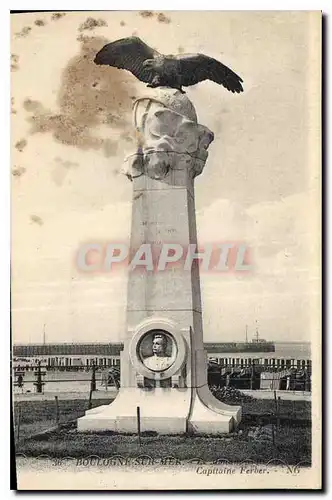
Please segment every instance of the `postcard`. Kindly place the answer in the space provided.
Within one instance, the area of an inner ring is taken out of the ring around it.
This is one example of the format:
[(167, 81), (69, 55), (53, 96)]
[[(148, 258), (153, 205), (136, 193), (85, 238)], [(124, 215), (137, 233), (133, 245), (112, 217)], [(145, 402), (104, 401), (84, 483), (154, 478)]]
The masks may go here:
[(37, 11), (11, 14), (11, 197), (12, 209), (11, 276), (11, 347), (13, 452), (17, 482), (11, 488), (21, 490), (179, 490), (318, 489), (322, 488), (321, 277), (321, 58), (322, 16), (320, 11)]

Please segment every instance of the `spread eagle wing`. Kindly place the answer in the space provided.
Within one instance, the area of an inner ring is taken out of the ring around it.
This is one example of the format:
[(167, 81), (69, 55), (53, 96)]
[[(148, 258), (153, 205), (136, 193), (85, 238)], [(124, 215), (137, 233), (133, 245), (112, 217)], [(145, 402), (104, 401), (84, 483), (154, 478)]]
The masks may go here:
[(148, 59), (152, 59), (159, 54), (158, 52), (148, 46), (139, 37), (127, 37), (105, 45), (97, 54), (95, 57), (94, 62), (99, 65), (109, 65), (121, 69), (127, 70), (134, 74), (139, 80), (148, 83), (150, 83), (153, 77), (151, 71), (143, 66), (143, 62)]
[(176, 56), (181, 74), (181, 85), (186, 86), (194, 85), (201, 81), (208, 79), (224, 86), (228, 90), (234, 93), (239, 93), (243, 91), (242, 84), (243, 80), (229, 68), (215, 59), (202, 54), (188, 55), (182, 55)]

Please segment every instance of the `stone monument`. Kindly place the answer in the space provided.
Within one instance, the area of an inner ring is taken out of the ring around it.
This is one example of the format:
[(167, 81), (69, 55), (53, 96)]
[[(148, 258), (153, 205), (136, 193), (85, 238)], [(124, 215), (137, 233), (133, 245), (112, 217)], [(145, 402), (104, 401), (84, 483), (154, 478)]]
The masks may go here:
[[(130, 251), (132, 255), (143, 246), (149, 244), (157, 251), (171, 250), (167, 255), (170, 262), (174, 244), (185, 249), (183, 258), (161, 270), (151, 269), (141, 266), (129, 268), (127, 302), (127, 327), (124, 340), (124, 349), (121, 353), (121, 387), (114, 402), (87, 411), (85, 416), (78, 419), (78, 431), (98, 431), (137, 432), (137, 408), (139, 408), (141, 431), (155, 431), (161, 434), (197, 433), (202, 434), (230, 433), (241, 420), (241, 407), (226, 405), (212, 396), (207, 383), (207, 356), (203, 346), (202, 312), (198, 262), (195, 256), (197, 245), (194, 186), (194, 180), (203, 170), (208, 154), (207, 150), (214, 137), (212, 131), (198, 123), (194, 106), (185, 94), (172, 90), (160, 89), (149, 92), (148, 96), (137, 100), (134, 106), (134, 122), (138, 137), (138, 150), (126, 159), (124, 171), (133, 184), (132, 221)], [(183, 264), (183, 259), (189, 256), (192, 264), (188, 270)]]

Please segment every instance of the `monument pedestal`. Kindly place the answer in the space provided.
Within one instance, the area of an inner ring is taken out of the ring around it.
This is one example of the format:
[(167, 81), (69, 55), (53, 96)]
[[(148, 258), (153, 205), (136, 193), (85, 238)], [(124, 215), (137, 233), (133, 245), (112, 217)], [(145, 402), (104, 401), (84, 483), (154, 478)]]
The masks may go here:
[(100, 407), (101, 412), (87, 412), (86, 416), (79, 420), (79, 430), (83, 431), (92, 430), (98, 430), (102, 431), (109, 430), (117, 432), (137, 433), (138, 428), (137, 413), (137, 407), (140, 407), (140, 424), (141, 432), (150, 431), (154, 431), (160, 434), (181, 434), (187, 432), (187, 424), (188, 412), (191, 400), (190, 393), (187, 389), (175, 391), (171, 389), (156, 388), (152, 390), (146, 390), (138, 388), (125, 388), (120, 390), (114, 402), (106, 407)]
[(120, 390), (118, 395), (113, 403), (109, 405), (104, 405), (87, 411), (85, 416), (78, 420), (78, 431), (112, 431), (122, 433), (138, 433), (137, 407), (140, 407), (140, 426), (141, 432), (152, 431), (162, 435), (182, 434), (186, 433), (201, 434), (211, 434), (230, 433), (240, 421), (241, 413), (239, 406), (230, 411), (230, 406), (221, 407), (218, 413), (207, 406), (201, 401), (196, 391), (189, 389), (178, 389), (180, 390), (158, 388), (148, 391), (137, 388), (125, 388)]
[[(166, 92), (138, 101), (134, 112), (139, 139), (138, 151), (128, 159), (126, 174), (133, 182), (132, 226), (127, 302), (127, 330), (121, 355), (121, 388), (114, 402), (86, 412), (85, 416), (78, 420), (78, 431), (111, 431), (136, 434), (138, 428), (137, 407), (140, 411), (140, 431), (154, 431), (160, 434), (177, 434), (190, 433), (209, 434), (230, 433), (241, 420), (241, 407), (223, 404), (210, 393), (207, 383), (207, 358), (203, 345), (202, 317), (198, 261), (191, 252), (197, 252), (197, 243), (194, 189), (194, 178), (201, 173), (208, 155), (207, 150), (214, 133), (198, 123), (194, 107), (187, 96), (173, 91)], [(141, 259), (132, 259), (141, 248)]]

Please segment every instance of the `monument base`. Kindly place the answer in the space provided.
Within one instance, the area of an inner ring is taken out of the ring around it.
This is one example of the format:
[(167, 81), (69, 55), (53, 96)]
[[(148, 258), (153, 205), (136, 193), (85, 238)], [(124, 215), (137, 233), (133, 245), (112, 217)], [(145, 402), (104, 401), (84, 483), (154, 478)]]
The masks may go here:
[(85, 416), (78, 419), (77, 428), (79, 432), (93, 432), (112, 431), (120, 433), (137, 433), (138, 428), (137, 413), (137, 407), (140, 407), (140, 426), (141, 432), (152, 431), (166, 435), (190, 433), (201, 434), (212, 434), (229, 433), (236, 427), (241, 418), (241, 408), (237, 406), (231, 406), (223, 404), (211, 396), (216, 402), (216, 408), (212, 409), (201, 400), (196, 389), (169, 389), (157, 388), (150, 390), (135, 388), (122, 388), (113, 403), (95, 408), (87, 411)]
[[(160, 434), (219, 434), (231, 432), (241, 420), (241, 407), (229, 406), (215, 399), (209, 390), (207, 382), (208, 361), (203, 342), (203, 326), (200, 288), (194, 187), (194, 178), (202, 173), (208, 155), (207, 150), (214, 137), (212, 131), (197, 122), (197, 116), (193, 105), (185, 94), (168, 89), (150, 97), (136, 100), (134, 111), (134, 122), (137, 135), (137, 147), (135, 152), (127, 157), (125, 173), (133, 183), (132, 220), (130, 244), (131, 254), (136, 254), (138, 248), (150, 248), (151, 256), (164, 255), (166, 263), (175, 263), (174, 256), (180, 247), (184, 252), (174, 266), (153, 266), (153, 273), (140, 260), (139, 269), (130, 264), (128, 272), (127, 311), (127, 328), (124, 332), (124, 348), (121, 354), (121, 390), (113, 403), (87, 412), (85, 416), (78, 420), (78, 432), (111, 431), (121, 433), (138, 433), (138, 412), (140, 416), (140, 428), (142, 432), (154, 431)], [(167, 250), (174, 250), (175, 254), (170, 255)]]

